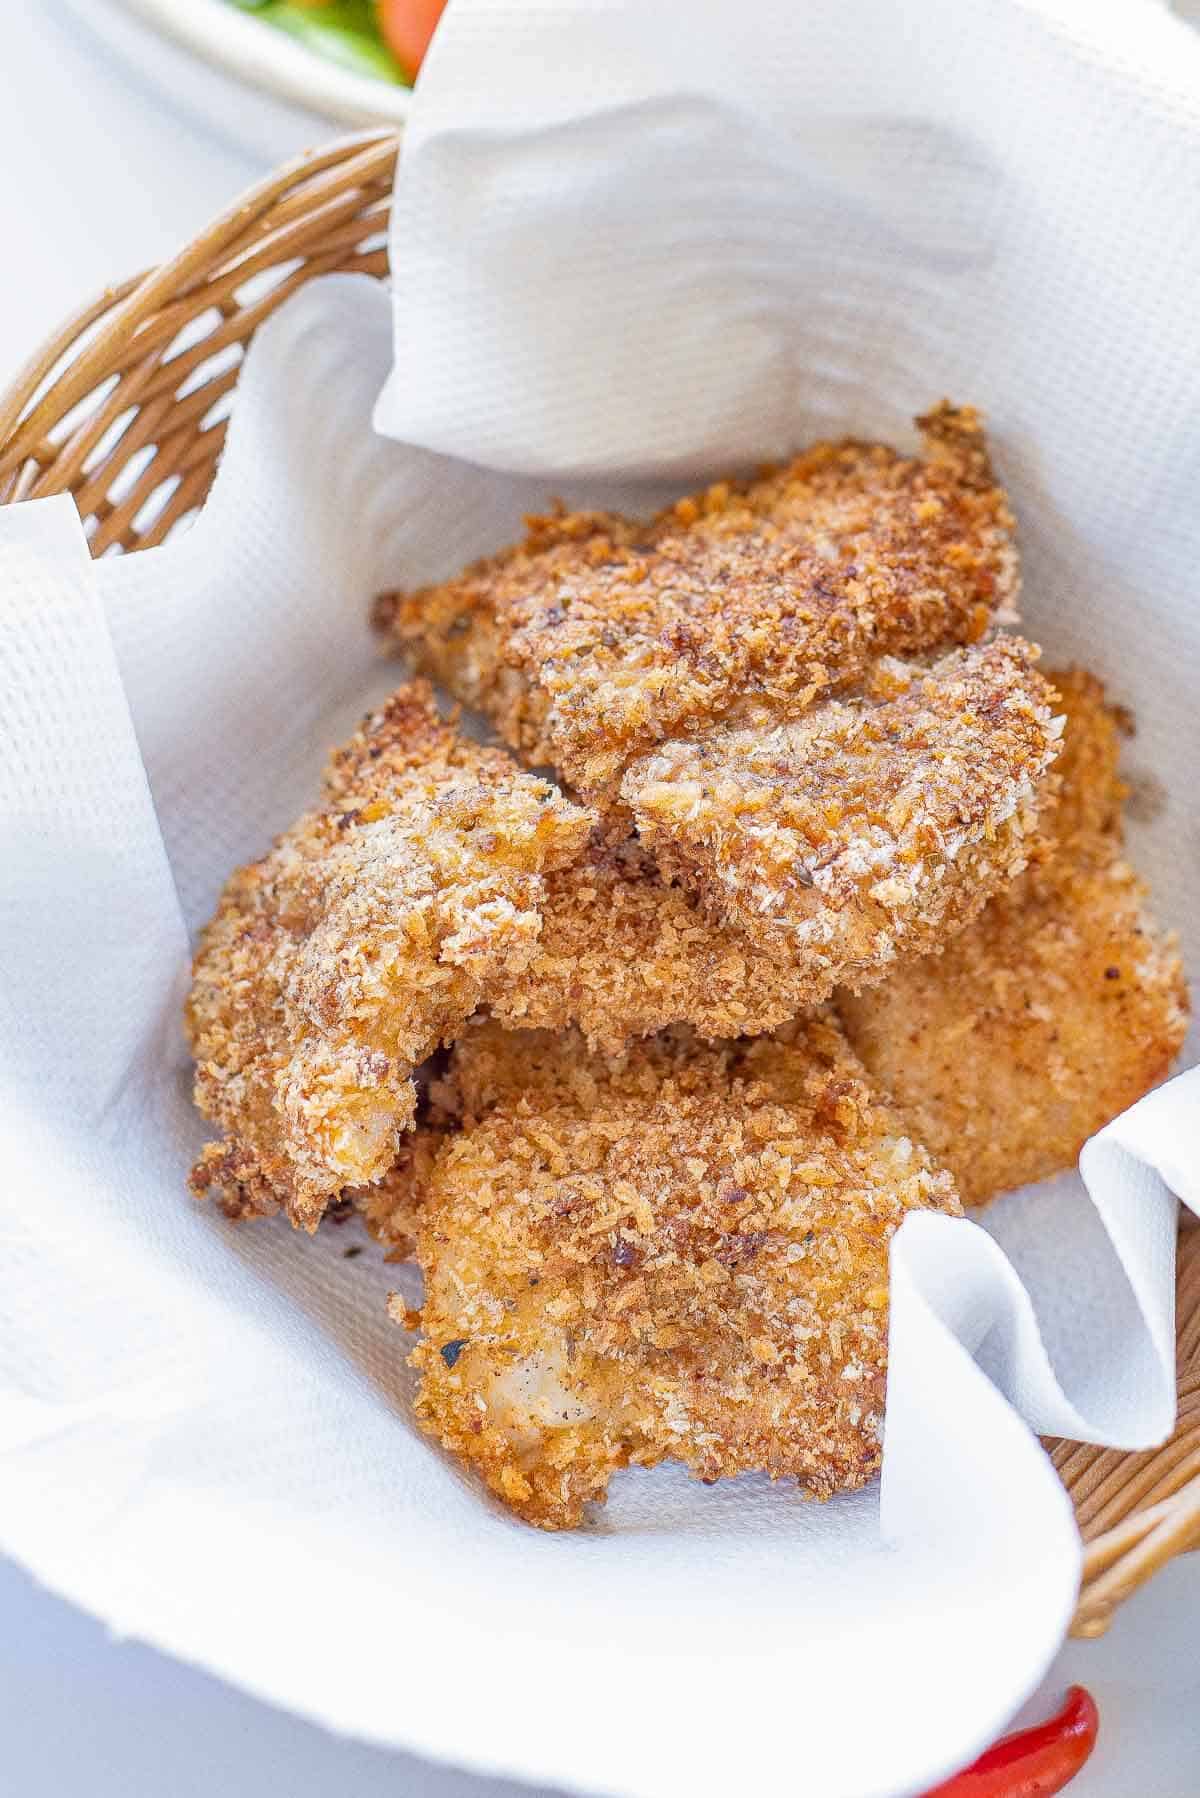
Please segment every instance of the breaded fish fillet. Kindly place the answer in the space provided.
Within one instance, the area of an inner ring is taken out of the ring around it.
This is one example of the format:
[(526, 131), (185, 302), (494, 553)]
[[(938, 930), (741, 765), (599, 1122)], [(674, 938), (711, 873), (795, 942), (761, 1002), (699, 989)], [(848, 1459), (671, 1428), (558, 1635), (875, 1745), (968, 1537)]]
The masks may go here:
[(231, 1214), (286, 1210), (293, 1222), (311, 1229), (340, 1189), (370, 1182), (386, 1172), (415, 1109), (412, 1070), (474, 1010), (494, 980), (512, 978), (526, 965), (539, 931), (543, 873), (582, 854), (594, 821), (543, 779), (521, 772), (502, 751), (481, 750), (439, 719), (428, 687), (402, 688), (329, 763), (322, 803), (281, 836), (266, 857), (233, 875), (199, 944), (186, 1020), (197, 1065), (195, 1100), (224, 1138), (206, 1149), (191, 1178), (197, 1193), (217, 1190)]
[(882, 445), (853, 441), (817, 444), (782, 470), (745, 485), (722, 482), (641, 524), (604, 512), (531, 519), (527, 539), (438, 588), (383, 597), (376, 618), (388, 636), (460, 699), (491, 717), (507, 742), (533, 764), (552, 764), (584, 795), (613, 790), (626, 763), (669, 738), (697, 736), (722, 722), (754, 725), (799, 716), (824, 695), (851, 686), (880, 654), (910, 655), (978, 640), (993, 622), (1011, 617), (1019, 586), (1011, 513), (990, 469), (981, 423), (974, 411), (942, 405), (922, 421), (924, 455), (908, 458)]
[(879, 978), (894, 959), (929, 953), (965, 923), (1025, 866), (1061, 727), (1053, 717), (1050, 689), (1032, 665), (1037, 653), (1017, 637), (999, 637), (988, 644), (955, 651), (928, 667), (885, 659), (876, 664), (866, 689), (853, 697), (826, 700), (799, 719), (767, 729), (720, 730), (698, 740), (673, 740), (629, 768), (620, 792), (662, 870), (702, 893), (708, 911), (770, 950), (780, 966), (808, 973), (806, 1002), (822, 1001), (838, 982), (856, 988)]
[(645, 1041), (618, 1057), (589, 1056), (577, 1034), (507, 1033), (485, 1019), (466, 1027), (441, 1097), (462, 1112), (463, 1126), (436, 1155), (417, 1217), (417, 1254), (425, 1276), (424, 1339), (412, 1356), (422, 1375), (417, 1411), (425, 1428), (473, 1467), (522, 1518), (546, 1528), (573, 1527), (619, 1467), (678, 1459), (705, 1481), (754, 1469), (795, 1478), (820, 1497), (861, 1486), (879, 1467), (887, 1335), (889, 1239), (910, 1209), (960, 1213), (952, 1183), (907, 1136), (896, 1114), (875, 1096), (837, 1026), (822, 1014), (774, 1038), (705, 1047), (685, 1030)]
[(1146, 911), (1146, 888), (1122, 856), (1121, 785), (1117, 777), (1118, 723), (1097, 681), (1085, 673), (1052, 674), (1067, 722), (1060, 765), (1062, 796), (1049, 818), (1050, 852), (939, 954), (902, 965), (883, 984), (858, 997), (838, 996), (848, 1034), (868, 1068), (891, 1094), (913, 1130), (954, 1174), (964, 1201), (970, 1206), (1074, 1164), (1086, 1139), (1165, 1076), (1186, 1032), (1188, 1000), (1178, 955)]

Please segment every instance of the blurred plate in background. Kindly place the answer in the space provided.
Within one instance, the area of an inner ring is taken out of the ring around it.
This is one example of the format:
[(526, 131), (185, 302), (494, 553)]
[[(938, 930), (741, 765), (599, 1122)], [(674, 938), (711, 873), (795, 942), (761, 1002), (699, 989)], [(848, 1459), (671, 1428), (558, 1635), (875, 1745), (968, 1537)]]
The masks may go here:
[(217, 128), (274, 159), (328, 137), (319, 121), (350, 127), (404, 123), (411, 101), (411, 89), (346, 68), (224, 0), (67, 0), (71, 11), (84, 29), (94, 32), (156, 86), (184, 89), (188, 106), (202, 111)]

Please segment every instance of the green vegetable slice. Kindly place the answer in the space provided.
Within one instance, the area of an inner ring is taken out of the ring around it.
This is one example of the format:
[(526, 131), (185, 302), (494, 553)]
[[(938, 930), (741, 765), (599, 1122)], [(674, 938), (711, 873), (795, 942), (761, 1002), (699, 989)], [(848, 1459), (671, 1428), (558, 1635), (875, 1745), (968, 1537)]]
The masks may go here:
[(287, 0), (230, 0), (233, 4), (309, 46), (312, 50), (352, 72), (401, 85), (411, 85), (409, 75), (381, 41), (373, 0), (327, 0), (319, 6), (302, 6)]

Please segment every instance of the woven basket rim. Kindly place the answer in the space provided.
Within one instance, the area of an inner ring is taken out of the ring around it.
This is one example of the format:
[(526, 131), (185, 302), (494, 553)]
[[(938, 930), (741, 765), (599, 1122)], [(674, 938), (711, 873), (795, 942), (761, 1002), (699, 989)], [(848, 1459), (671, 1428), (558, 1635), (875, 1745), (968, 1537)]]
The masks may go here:
[[(252, 188), (170, 261), (106, 290), (71, 316), (27, 362), (0, 398), (0, 505), (61, 492), (75, 497), (94, 555), (132, 551), (159, 543), (203, 503), (219, 457), (241, 354), (259, 324), (303, 282), (332, 270), (387, 275), (386, 227), (399, 134), (390, 128), (346, 136), (290, 162)], [(1058, 1440), (1045, 1444), (1075, 1506), (1085, 1548), (1082, 1584), (1072, 1634), (1102, 1635), (1119, 1603), (1176, 1555), (1200, 1546), (1200, 1231), (1199, 1227), (1181, 1233), (1178, 1278), (1180, 1417), (1173, 1437), (1159, 1449), (1135, 1455)]]

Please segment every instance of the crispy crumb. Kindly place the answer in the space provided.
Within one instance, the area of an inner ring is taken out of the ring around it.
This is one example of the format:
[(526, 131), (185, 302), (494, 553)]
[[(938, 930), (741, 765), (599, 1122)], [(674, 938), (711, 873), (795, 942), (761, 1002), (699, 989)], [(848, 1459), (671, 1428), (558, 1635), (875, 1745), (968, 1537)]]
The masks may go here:
[(851, 1039), (867, 1066), (890, 1091), (914, 1131), (955, 1175), (965, 1203), (977, 1206), (1003, 1191), (1073, 1166), (1086, 1139), (1167, 1075), (1187, 1029), (1188, 997), (1174, 940), (1162, 936), (1146, 909), (1147, 890), (1122, 855), (1122, 789), (1117, 773), (1121, 716), (1106, 705), (1101, 683), (1083, 672), (1051, 675), (1067, 720), (1061, 762), (1062, 797), (1050, 817), (1048, 853), (940, 954), (899, 967), (884, 985), (858, 997), (839, 995), (839, 1006)]
[(387, 1262), (409, 1261), (414, 1255), (419, 1209), (423, 1201), (433, 1164), (446, 1139), (446, 1128), (428, 1117), (418, 1117), (416, 1124), (401, 1139), (395, 1161), (381, 1179), (372, 1184), (347, 1190), (345, 1201), (361, 1215), (370, 1234), (386, 1249)]
[(861, 1486), (879, 1467), (887, 1330), (888, 1242), (909, 1209), (961, 1211), (951, 1182), (908, 1137), (896, 1114), (875, 1097), (835, 1023), (822, 1014), (773, 1038), (705, 1047), (685, 1030), (650, 1039), (613, 1058), (588, 1054), (577, 1034), (510, 1033), (483, 1019), (466, 1028), (438, 1097), (444, 1113), (457, 1109), (463, 1124), (435, 1156), (417, 1218), (417, 1254), (425, 1277), (424, 1338), (411, 1359), (422, 1375), (417, 1412), (425, 1428), (474, 1467), (507, 1505), (542, 1528), (574, 1527), (618, 1467), (678, 1459), (703, 1481), (752, 1470), (796, 1478), (818, 1497)]
[(881, 445), (852, 441), (816, 444), (781, 471), (744, 485), (724, 481), (671, 507), (646, 525), (605, 513), (562, 514), (530, 520), (527, 539), (438, 588), (383, 596), (376, 620), (390, 639), (464, 702), (492, 717), (507, 742), (533, 764), (554, 764), (584, 794), (612, 793), (627, 762), (670, 738), (694, 736), (721, 722), (751, 725), (799, 716), (822, 697), (854, 683), (880, 654), (908, 655), (977, 641), (991, 624), (1012, 619), (1019, 585), (1011, 512), (990, 468), (981, 423), (974, 410), (942, 405), (922, 420), (924, 455), (913, 459)]
[(620, 791), (663, 871), (702, 891), (709, 911), (771, 950), (780, 966), (808, 973), (806, 1001), (819, 1002), (840, 982), (854, 988), (879, 978), (896, 957), (928, 953), (964, 924), (1026, 865), (1060, 730), (1050, 706), (1050, 690), (1033, 665), (1037, 652), (1017, 637), (952, 652), (928, 668), (884, 658), (862, 694), (825, 701), (800, 719), (768, 729), (723, 730), (699, 739), (668, 742), (628, 770)]
[(585, 858), (546, 876), (542, 931), (523, 974), (491, 995), (492, 1013), (511, 1027), (561, 1029), (575, 1022), (593, 1047), (618, 1049), (630, 1038), (654, 1033), (674, 1023), (689, 1023), (705, 1037), (728, 1037), (769, 1031), (810, 1006), (814, 982), (806, 966), (785, 963), (772, 947), (709, 920), (694, 894), (661, 878), (651, 854), (633, 837), (615, 841), (599, 830)]
[(593, 821), (544, 779), (520, 772), (504, 752), (479, 749), (438, 718), (430, 690), (420, 683), (400, 689), (329, 762), (322, 803), (279, 838), (266, 857), (233, 875), (199, 944), (186, 1016), (196, 1064), (195, 1102), (223, 1135), (206, 1149), (191, 1178), (196, 1193), (217, 1192), (231, 1216), (285, 1210), (293, 1222), (311, 1230), (339, 1190), (372, 1182), (388, 1171), (415, 1108), (412, 1068), (451, 1035), (498, 977), (512, 978), (526, 965), (540, 927), (543, 872), (580, 855)]

